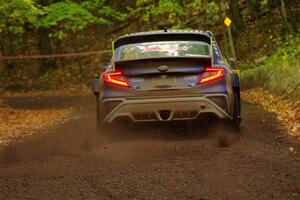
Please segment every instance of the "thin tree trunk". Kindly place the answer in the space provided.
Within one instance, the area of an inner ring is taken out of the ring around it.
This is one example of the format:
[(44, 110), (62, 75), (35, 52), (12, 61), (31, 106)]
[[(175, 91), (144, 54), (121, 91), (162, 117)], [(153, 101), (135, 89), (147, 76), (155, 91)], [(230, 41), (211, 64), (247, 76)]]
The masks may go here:
[(295, 31), (290, 22), (289, 23), (289, 19), (287, 11), (286, 4), (284, 0), (280, 0), (280, 9), (283, 20), (284, 25), (287, 31), (287, 32), (292, 33), (296, 32)]
[[(79, 58), (76, 59), (77, 63), (79, 67), (79, 71), (81, 76), (84, 74), (84, 70), (83, 67), (84, 69), (84, 64), (81, 59), (83, 59), (79, 57)], [(74, 48), (76, 52), (80, 52), (80, 49), (78, 48), (80, 39), (78, 37), (79, 34), (75, 35), (74, 34), (75, 44)]]
[[(51, 54), (52, 54), (53, 50), (52, 49), (51, 39), (49, 37), (49, 30), (44, 28), (40, 28), (38, 29), (39, 41), (39, 45), (40, 53), (44, 55)], [(39, 72), (41, 75), (44, 74), (52, 68), (55, 68), (56, 64), (55, 60), (53, 59), (42, 59), (40, 65)], [(41, 0), (39, 1), (42, 6), (46, 6), (51, 2), (48, 0)]]
[[(220, 19), (220, 23), (222, 27), (223, 40), (224, 44), (224, 51), (225, 49), (224, 53), (225, 53), (224, 55), (227, 60), (229, 59), (229, 55), (228, 51), (229, 53), (228, 39), (225, 27), (224, 26), (224, 21), (223, 21), (226, 17), (227, 13), (226, 15), (226, 9), (225, 9), (220, 12), (222, 12), (221, 16), (223, 17), (221, 18)], [(222, 0), (221, 3), (222, 4), (224, 5), (220, 5), (221, 9), (223, 6), (224, 8), (227, 7), (227, 3), (226, 0)]]
[(294, 1), (287, 1), (286, 7), (287, 7), (288, 12), (288, 16), (290, 20), (290, 22), (295, 32), (299, 31), (300, 25), (299, 20), (300, 22), (300, 9), (299, 5), (296, 4), (297, 0), (292, 0)]
[[(52, 54), (52, 49), (51, 40), (48, 36), (49, 31), (43, 28), (41, 28), (38, 30), (39, 36), (39, 44), (40, 52), (43, 56), (44, 55)], [(47, 59), (42, 59), (40, 65), (39, 73), (42, 74), (46, 73), (48, 71), (52, 68), (55, 68), (56, 62), (55, 64), (55, 60)]]
[[(4, 35), (4, 41), (6, 41), (6, 44), (1, 43), (2, 53), (3, 51), (4, 55), (13, 55), (15, 54), (15, 50), (12, 36), (9, 32), (6, 38)], [(12, 71), (14, 67), (14, 61), (10, 60), (6, 60), (8, 61), (5, 61), (5, 65), (7, 74), (9, 78), (11, 78), (13, 77), (13, 73)], [(7, 51), (5, 50), (5, 46), (7, 46)]]
[[(0, 56), (6, 56), (6, 53), (3, 42), (3, 37), (1, 36), (2, 39), (0, 41)], [(0, 63), (0, 67), (1, 69), (0, 70), (5, 70), (3, 69), (7, 68), (7, 61), (3, 61), (1, 62)]]
[(268, 35), (266, 30), (265, 29), (266, 25), (265, 27), (259, 20), (259, 16), (256, 8), (255, 7), (255, 3), (254, 3), (250, 1), (249, 3), (250, 5), (251, 11), (254, 16), (254, 18), (257, 23), (257, 27), (259, 31), (263, 36), (264, 38), (268, 38), (266, 40), (266, 42), (270, 50), (273, 51), (274, 49), (274, 47), (271, 41), (268, 39), (269, 35)]
[(241, 15), (240, 10), (239, 4), (238, 0), (229, 0), (230, 13), (233, 21), (233, 25), (235, 29), (234, 28), (235, 33), (238, 31), (240, 31), (244, 29), (244, 25), (243, 24)]
[[(61, 40), (57, 39), (56, 42), (56, 53), (60, 54), (64, 53), (62, 50)], [(64, 57), (62, 57), (59, 59), (60, 67), (65, 67), (65, 61)]]

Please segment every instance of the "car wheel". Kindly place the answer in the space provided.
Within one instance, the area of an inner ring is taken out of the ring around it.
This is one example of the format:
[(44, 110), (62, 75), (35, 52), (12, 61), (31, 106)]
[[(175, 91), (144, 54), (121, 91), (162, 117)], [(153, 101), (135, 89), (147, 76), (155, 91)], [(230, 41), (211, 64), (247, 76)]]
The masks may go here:
[(241, 106), (240, 103), (240, 96), (239, 91), (234, 91), (234, 105), (233, 120), (231, 122), (232, 127), (234, 131), (234, 132), (239, 134), (240, 132), (240, 124), (241, 120), (240, 111)]
[(97, 121), (97, 125), (98, 127), (103, 126), (104, 118), (103, 106), (102, 101), (101, 103), (99, 96), (99, 92), (96, 96), (95, 94), (96, 98), (96, 111)]

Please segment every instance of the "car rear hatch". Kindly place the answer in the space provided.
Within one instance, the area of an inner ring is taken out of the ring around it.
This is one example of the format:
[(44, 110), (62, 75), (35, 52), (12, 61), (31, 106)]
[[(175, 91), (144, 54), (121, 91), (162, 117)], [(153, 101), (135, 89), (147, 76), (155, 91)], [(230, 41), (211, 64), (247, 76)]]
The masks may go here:
[(153, 91), (166, 90), (187, 89), (192, 88), (196, 86), (201, 76), (205, 71), (206, 68), (211, 66), (211, 57), (168, 57), (166, 58), (157, 58), (145, 59), (122, 61), (118, 61), (114, 63), (115, 67), (115, 71), (121, 72), (123, 76), (127, 79), (129, 87), (133, 88), (134, 90), (141, 91)]

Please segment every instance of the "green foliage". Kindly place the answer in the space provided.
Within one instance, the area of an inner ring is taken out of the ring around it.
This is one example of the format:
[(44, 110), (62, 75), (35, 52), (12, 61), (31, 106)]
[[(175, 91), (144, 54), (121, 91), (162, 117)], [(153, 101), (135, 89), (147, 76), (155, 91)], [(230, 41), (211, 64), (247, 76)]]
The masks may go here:
[[(92, 13), (96, 18), (100, 18), (108, 20), (108, 18), (113, 20), (120, 21), (126, 20), (128, 16), (128, 13), (124, 13), (117, 11), (111, 7), (112, 6), (107, 5), (106, 0), (87, 0), (86, 1), (82, 1), (79, 5), (83, 8), (87, 10)], [(99, 21), (99, 24), (106, 24), (102, 22), (104, 21)], [(109, 21), (110, 24), (113, 21)]]
[[(44, 7), (45, 15), (39, 20), (38, 27), (42, 27), (48, 29), (55, 28), (56, 32), (50, 35), (59, 38), (57, 39), (62, 39), (66, 35), (66, 31), (71, 31), (73, 34), (84, 29), (93, 24), (109, 24), (110, 21), (103, 17), (97, 16), (92, 13), (89, 9), (95, 8), (95, 2), (91, 1), (85, 1), (80, 4), (67, 0), (66, 1), (62, 1), (52, 4), (48, 6)], [(102, 5), (102, 1), (96, 1), (99, 3)], [(107, 6), (103, 8), (107, 11)], [(104, 11), (99, 9), (97, 12)], [(111, 13), (106, 13), (109, 14)]]
[(218, 24), (220, 21), (221, 17), (220, 12), (220, 8), (218, 3), (213, 1), (208, 3), (207, 3), (204, 8), (205, 12), (205, 24), (212, 26)]
[(111, 20), (126, 20), (127, 15), (116, 11), (105, 4), (106, 0), (87, 0), (79, 3), (69, 0), (58, 1), (49, 5), (44, 7), (37, 5), (36, 1), (30, 0), (0, 0), (0, 32), (13, 33), (22, 33), (26, 26), (30, 25), (32, 27), (48, 29), (54, 31), (49, 35), (61, 39), (65, 37), (67, 32), (75, 33), (84, 29), (91, 25), (106, 25), (111, 23)]
[[(222, 22), (225, 16), (231, 16), (234, 28), (236, 21), (232, 13), (242, 11), (242, 21), (247, 31), (242, 32), (238, 29), (233, 29), (233, 36), (239, 58), (238, 68), (244, 70), (243, 77), (250, 78), (252, 83), (265, 85), (274, 88), (276, 84), (269, 80), (275, 80), (279, 83), (281, 78), (285, 80), (283, 86), (287, 86), (286, 79), (282, 76), (290, 77), (287, 82), (292, 82), (292, 78), (299, 81), (299, 77), (295, 77), (296, 72), (289, 66), (300, 66), (295, 61), (299, 61), (299, 47), (300, 37), (295, 37), (295, 32), (299, 31), (299, 16), (296, 11), (288, 12), (294, 9), (292, 1), (252, 0), (247, 1), (237, 0), (235, 8), (232, 4), (233, 0), (140, 0), (132, 1), (92, 0), (0, 0), (0, 35), (1, 55), (36, 54), (41, 53), (46, 54), (64, 52), (83, 51), (91, 48), (91, 41), (98, 37), (99, 32), (103, 33), (103, 40), (96, 41), (95, 46), (108, 47), (110, 40), (118, 35), (139, 30), (161, 29), (165, 27), (172, 28), (212, 30), (217, 36), (221, 46), (226, 46), (228, 40), (226, 31)], [(0, 79), (9, 74), (18, 77), (16, 72), (21, 70), (16, 67), (34, 65), (41, 69), (45, 62), (36, 60), (29, 63), (11, 61), (3, 62), (3, 66), (0, 70)], [(64, 58), (52, 60), (62, 66), (69, 62), (64, 62)], [(67, 40), (68, 36), (76, 36), (76, 40)], [(240, 64), (244, 59), (254, 63)], [(47, 39), (47, 33), (51, 37), (62, 41)], [(282, 8), (282, 2), (286, 2), (285, 9)], [(258, 56), (262, 57), (253, 62)], [(290, 31), (291, 27), (296, 31)], [(104, 35), (106, 31), (110, 35)], [(293, 35), (287, 36), (288, 32)], [(39, 4), (43, 1), (43, 6)]]
[(59, 39), (63, 39), (68, 32), (75, 33), (83, 30), (92, 25), (108, 25), (114, 22), (118, 21), (122, 21), (126, 19), (128, 15), (117, 11), (111, 7), (106, 4), (106, 0), (90, 0), (82, 1), (79, 3), (69, 0), (63, 0), (45, 7), (44, 8), (46, 14), (39, 21), (38, 27), (41, 27), (52, 30), (54, 32), (49, 36), (56, 37)]
[[(174, 28), (186, 28), (186, 24), (189, 22), (196, 21), (204, 25), (211, 26), (215, 25), (219, 23), (221, 18), (221, 11), (223, 4), (218, 1), (214, 1), (194, 0), (190, 1), (178, 0), (161, 0), (157, 1), (151, 0), (139, 0), (135, 3), (137, 8), (133, 13), (142, 13), (142, 20), (148, 23), (150, 19), (155, 23), (161, 26), (163, 25), (170, 26)], [(201, 19), (198, 15), (202, 15)]]
[(133, 12), (133, 14), (140, 13), (142, 13), (142, 20), (149, 23), (150, 19), (154, 21), (160, 26), (171, 26), (175, 27), (181, 24), (183, 19), (181, 18), (185, 16), (184, 8), (181, 0), (161, 0), (157, 1), (153, 0), (137, 0), (136, 5), (137, 9)]
[(22, 33), (24, 30), (25, 26), (29, 25), (34, 26), (38, 21), (39, 17), (43, 15), (44, 13), (42, 9), (38, 6), (36, 5), (34, 1), (30, 0), (0, 0), (0, 34), (1, 32), (12, 33)]
[(267, 58), (262, 59), (259, 63), (255, 64), (253, 63), (247, 66), (251, 69), (243, 71), (241, 74), (242, 85), (245, 87), (263, 87), (272, 92), (278, 94), (282, 96), (286, 96), (292, 98), (298, 98), (300, 94), (300, 80), (299, 76), (300, 72), (300, 35), (295, 37), (293, 37), (288, 40), (277, 42), (281, 45), (278, 50), (275, 54)]

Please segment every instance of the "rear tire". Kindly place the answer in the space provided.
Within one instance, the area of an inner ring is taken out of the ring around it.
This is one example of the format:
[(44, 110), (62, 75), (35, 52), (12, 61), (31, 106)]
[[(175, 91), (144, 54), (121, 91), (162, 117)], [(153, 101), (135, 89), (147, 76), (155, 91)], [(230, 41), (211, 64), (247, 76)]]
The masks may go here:
[(96, 95), (95, 93), (96, 99), (96, 120), (97, 128), (103, 127), (104, 125), (104, 119), (103, 106), (101, 102), (100, 103), (99, 93), (97, 93)]
[(233, 120), (231, 122), (231, 127), (232, 127), (234, 132), (238, 134), (240, 134), (240, 130), (241, 114), (241, 109), (240, 98), (240, 94), (239, 89), (235, 89), (233, 95), (234, 93), (234, 105)]

